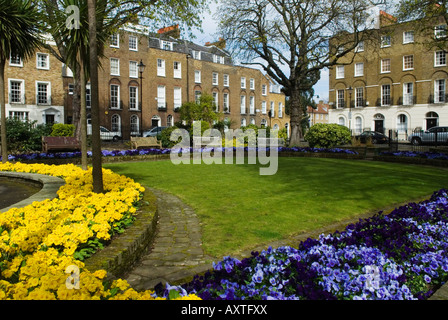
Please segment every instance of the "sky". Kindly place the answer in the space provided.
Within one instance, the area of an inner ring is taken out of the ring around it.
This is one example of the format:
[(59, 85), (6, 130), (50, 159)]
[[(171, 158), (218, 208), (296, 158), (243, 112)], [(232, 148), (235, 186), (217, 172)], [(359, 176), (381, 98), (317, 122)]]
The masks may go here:
[[(204, 44), (207, 42), (213, 42), (217, 40), (219, 36), (217, 33), (217, 21), (214, 20), (213, 16), (219, 6), (215, 3), (211, 3), (210, 6), (211, 14), (206, 13), (203, 18), (202, 27), (203, 31), (202, 33), (198, 31), (194, 33), (195, 37), (194, 42), (200, 44)], [(328, 102), (329, 96), (329, 74), (328, 70), (322, 70), (321, 74), (321, 78), (314, 88), (315, 92), (315, 101), (323, 100), (324, 102)]]

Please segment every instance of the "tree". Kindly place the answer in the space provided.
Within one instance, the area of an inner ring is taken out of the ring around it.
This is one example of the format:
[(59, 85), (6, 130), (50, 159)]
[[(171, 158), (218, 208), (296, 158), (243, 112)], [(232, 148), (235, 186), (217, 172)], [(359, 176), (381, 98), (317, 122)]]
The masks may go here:
[(27, 0), (0, 0), (0, 83), (1, 127), (1, 154), (3, 163), (7, 161), (8, 157), (6, 133), (6, 112), (5, 89), (5, 69), (6, 61), (12, 56), (17, 56), (24, 60), (30, 57), (41, 44), (40, 38), (39, 25), (40, 18), (39, 14), (35, 8), (33, 1)]
[[(412, 24), (415, 33), (419, 33), (423, 36), (419, 38), (424, 40), (423, 44), (430, 48), (438, 48), (445, 51), (448, 44), (447, 29), (446, 25), (448, 24), (448, 0), (401, 0), (398, 5), (396, 15), (399, 22), (408, 22)], [(435, 28), (441, 25), (445, 27), (437, 31)]]
[[(366, 22), (369, 15), (369, 9), (374, 3), (368, 0), (250, 0), (223, 0), (219, 12), (220, 21), (219, 29), (233, 54), (246, 64), (260, 66), (274, 81), (283, 86), (283, 91), (290, 100), (291, 145), (299, 145), (302, 137), (301, 122), (304, 115), (305, 106), (303, 102), (308, 100), (309, 93), (320, 78), (321, 70), (338, 64), (341, 58), (354, 51), (358, 44), (368, 35)], [(337, 45), (330, 46), (330, 40), (338, 37)]]
[(192, 101), (184, 103), (181, 107), (180, 112), (180, 119), (186, 121), (188, 125), (192, 125), (194, 121), (203, 121), (208, 122), (211, 127), (214, 122), (219, 120), (220, 116), (219, 112), (217, 112), (213, 97), (211, 95), (203, 94), (198, 101)]

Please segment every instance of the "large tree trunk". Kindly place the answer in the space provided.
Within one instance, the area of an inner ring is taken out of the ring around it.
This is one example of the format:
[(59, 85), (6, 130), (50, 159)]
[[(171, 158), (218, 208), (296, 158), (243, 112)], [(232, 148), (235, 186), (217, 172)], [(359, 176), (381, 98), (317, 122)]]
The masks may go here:
[(5, 73), (5, 65), (6, 61), (2, 60), (1, 62), (0, 60), (0, 95), (1, 121), (0, 125), (1, 127), (1, 131), (0, 135), (1, 139), (1, 151), (2, 161), (3, 163), (7, 162), (8, 158), (7, 144), (6, 137), (6, 110), (5, 87), (5, 83), (4, 79)]
[(93, 191), (96, 193), (102, 193), (104, 190), (103, 184), (102, 165), (101, 140), (100, 137), (99, 101), (98, 78), (98, 71), (97, 38), (96, 34), (97, 30), (96, 11), (96, 0), (88, 0), (88, 17), (89, 25), (90, 65), (91, 99), (91, 109), (92, 131), (92, 159)]
[(81, 88), (81, 96), (80, 119), (80, 136), (79, 138), (81, 142), (81, 162), (83, 170), (87, 170), (87, 128), (86, 105), (86, 82), (84, 70), (84, 64), (81, 58), (80, 60), (81, 68), (80, 78)]
[(302, 130), (301, 123), (303, 116), (303, 112), (304, 108), (302, 105), (302, 100), (300, 94), (299, 88), (291, 88), (290, 105), (290, 120), (291, 128), (290, 141), (289, 146), (300, 146), (302, 143), (302, 137), (303, 135)]

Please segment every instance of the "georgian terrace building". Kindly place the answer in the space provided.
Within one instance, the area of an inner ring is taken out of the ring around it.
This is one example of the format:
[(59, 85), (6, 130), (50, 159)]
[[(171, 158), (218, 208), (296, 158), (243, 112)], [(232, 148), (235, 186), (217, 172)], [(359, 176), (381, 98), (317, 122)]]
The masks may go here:
[[(448, 78), (448, 70), (446, 52), (440, 49), (430, 49), (421, 44), (423, 39), (421, 35), (414, 32), (412, 23), (405, 23), (397, 24), (395, 18), (380, 10), (377, 31), (378, 41), (367, 41), (359, 45), (353, 62), (346, 65), (336, 66), (330, 70), (329, 101), (331, 107), (329, 111), (330, 122), (348, 126), (356, 135), (365, 130), (370, 130), (387, 133), (390, 129), (397, 134), (399, 139), (406, 139), (409, 134), (417, 130), (425, 130), (438, 125), (448, 125), (448, 111), (446, 90)], [(434, 32), (436, 37), (446, 36), (446, 25), (435, 21)]]
[[(201, 45), (180, 38), (178, 26), (160, 29), (157, 33), (149, 33), (141, 27), (121, 29), (118, 33), (112, 36), (105, 49), (105, 57), (101, 62), (99, 73), (100, 124), (110, 130), (121, 132), (124, 139), (156, 126), (171, 126), (180, 119), (179, 109), (184, 102), (193, 101), (205, 93), (213, 96), (217, 110), (223, 113), (225, 119), (230, 120), (232, 128), (254, 124), (258, 126), (270, 126), (277, 129), (289, 128), (289, 118), (285, 113), (285, 96), (273, 82), (259, 70), (240, 66), (234, 65), (229, 54), (225, 51), (225, 42), (220, 39), (217, 43)], [(39, 49), (32, 58), (24, 61), (18, 57), (10, 57), (5, 69), (6, 105), (7, 116), (39, 123), (73, 123), (73, 106), (74, 80), (72, 71), (44, 49)], [(90, 84), (87, 84), (87, 112), (88, 118), (90, 111)], [(144, 70), (139, 69), (143, 63)], [(49, 44), (56, 45), (49, 40)]]
[[(258, 126), (269, 126), (280, 129), (289, 127), (289, 118), (285, 113), (285, 96), (260, 70), (234, 65), (225, 48), (225, 43), (222, 39), (212, 44), (199, 45), (187, 40), (180, 39), (178, 26), (160, 29), (157, 33), (149, 33), (135, 29), (124, 29), (111, 37), (110, 42), (105, 51), (106, 58), (102, 62), (102, 68), (99, 72), (100, 123), (109, 130), (122, 132), (124, 139), (128, 139), (130, 135), (139, 135), (142, 131), (158, 126), (173, 126), (180, 118), (179, 109), (184, 102), (197, 100), (201, 94), (208, 94), (214, 97), (216, 110), (224, 114), (224, 119), (229, 120), (232, 128), (254, 124)], [(73, 93), (73, 78), (65, 77), (67, 97), (67, 121), (70, 122), (70, 93)], [(87, 85), (87, 103), (89, 109), (89, 85)], [(140, 70), (141, 65), (145, 65), (144, 70)]]

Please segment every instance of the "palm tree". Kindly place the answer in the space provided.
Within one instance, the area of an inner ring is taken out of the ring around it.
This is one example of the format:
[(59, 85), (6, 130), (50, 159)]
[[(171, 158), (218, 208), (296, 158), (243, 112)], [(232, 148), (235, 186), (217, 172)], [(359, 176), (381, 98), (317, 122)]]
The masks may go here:
[(39, 24), (40, 19), (39, 14), (33, 1), (29, 0), (0, 0), (0, 84), (1, 130), (0, 136), (1, 138), (1, 154), (3, 163), (7, 161), (8, 155), (6, 137), (6, 117), (5, 84), (5, 69), (6, 61), (12, 56), (17, 56), (24, 60), (30, 57), (41, 44)]
[[(63, 44), (63, 61), (74, 71), (75, 82), (78, 82), (80, 87), (80, 94), (79, 123), (77, 115), (75, 116), (76, 130), (76, 136), (81, 139), (82, 169), (87, 170), (87, 130), (86, 107), (86, 84), (90, 77), (90, 73), (89, 58), (90, 54), (89, 49), (89, 29), (87, 0), (62, 0), (56, 1), (45, 1), (45, 8), (47, 13), (52, 21), (47, 24), (48, 28), (54, 39), (58, 39), (59, 43)], [(104, 57), (104, 46), (111, 32), (110, 27), (106, 26), (97, 31), (97, 42), (98, 54), (100, 58)], [(76, 28), (67, 28), (65, 23), (67, 17), (64, 9), (75, 5), (79, 10), (79, 20)], [(100, 0), (97, 5), (96, 14), (99, 20), (104, 20), (105, 8), (107, 4), (107, 0)]]

